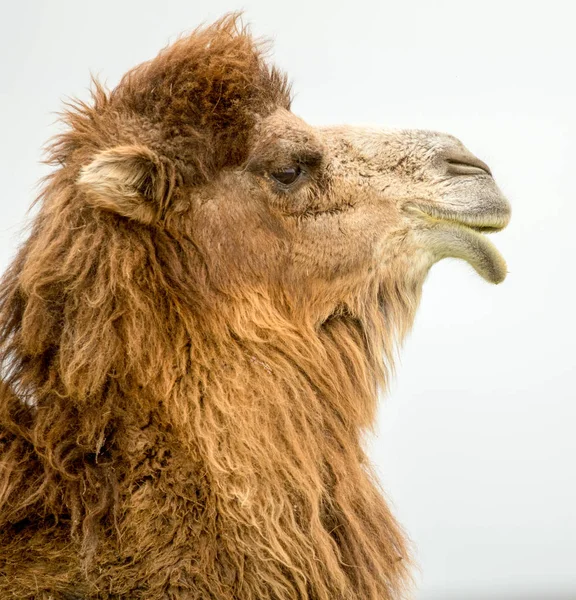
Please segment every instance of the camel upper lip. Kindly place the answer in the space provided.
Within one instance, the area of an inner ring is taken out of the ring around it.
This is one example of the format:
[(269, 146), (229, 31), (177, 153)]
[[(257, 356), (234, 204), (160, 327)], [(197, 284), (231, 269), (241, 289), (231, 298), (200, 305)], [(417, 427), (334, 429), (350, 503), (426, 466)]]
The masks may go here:
[(491, 233), (500, 231), (506, 227), (510, 219), (510, 212), (508, 206), (495, 209), (492, 207), (486, 210), (467, 211), (450, 209), (452, 208), (435, 204), (413, 203), (406, 207), (408, 211), (419, 214), (429, 221), (464, 226), (477, 232), (482, 233)]

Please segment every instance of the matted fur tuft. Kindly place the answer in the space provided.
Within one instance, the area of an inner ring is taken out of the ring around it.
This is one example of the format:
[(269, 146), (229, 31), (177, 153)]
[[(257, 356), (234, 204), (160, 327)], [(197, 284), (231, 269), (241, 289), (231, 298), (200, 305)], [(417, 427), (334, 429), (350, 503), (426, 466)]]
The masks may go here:
[(241, 163), (245, 159), (250, 135), (258, 117), (265, 116), (280, 106), (290, 109), (290, 89), (286, 76), (265, 62), (267, 42), (255, 40), (241, 23), (239, 14), (232, 14), (205, 28), (200, 28), (164, 49), (157, 57), (129, 71), (115, 89), (109, 94), (99, 82), (93, 79), (92, 105), (73, 100), (62, 118), (71, 129), (56, 139), (49, 150), (49, 162), (59, 165), (71, 160), (85, 161), (88, 153), (118, 145), (142, 144), (174, 162), (189, 183), (207, 182), (221, 168)]
[[(225, 167), (242, 164), (259, 117), (289, 105), (286, 78), (264, 64), (261, 49), (232, 16), (175, 43), (153, 60), (131, 71), (111, 94), (96, 84), (92, 104), (78, 104), (67, 115), (69, 130), (53, 143), (50, 159), (60, 166), (45, 186), (32, 232), (0, 284), (0, 597), (9, 598), (292, 600), (389, 600), (401, 598), (407, 578), (408, 555), (405, 540), (382, 497), (361, 445), (361, 431), (373, 423), (377, 385), (385, 380), (381, 353), (392, 354), (393, 328), (403, 329), (413, 316), (410, 291), (372, 281), (364, 286), (362, 303), (336, 310), (320, 325), (297, 312), (280, 290), (248, 278), (241, 289), (224, 287), (231, 265), (217, 266), (198, 249), (192, 224), (181, 227), (191, 210), (181, 189), (212, 180)], [(133, 176), (138, 202), (162, 201), (169, 189), (172, 217), (148, 205), (143, 218), (129, 219), (114, 207), (117, 171), (104, 169), (113, 192), (91, 177), (96, 170), (119, 158), (117, 146), (128, 147), (171, 175), (156, 188)], [(110, 204), (104, 211), (82, 188), (94, 184)], [(386, 319), (381, 310), (381, 295), (391, 298)], [(178, 190), (169, 182), (178, 177)]]

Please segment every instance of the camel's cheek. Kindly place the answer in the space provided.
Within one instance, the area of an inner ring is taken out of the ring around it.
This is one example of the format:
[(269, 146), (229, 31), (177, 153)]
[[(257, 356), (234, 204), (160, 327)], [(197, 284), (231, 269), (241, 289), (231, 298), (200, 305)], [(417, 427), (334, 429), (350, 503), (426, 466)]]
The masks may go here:
[(230, 190), (226, 190), (203, 203), (195, 212), (193, 229), (196, 245), (206, 264), (210, 283), (222, 290), (237, 294), (250, 287), (266, 287), (277, 282), (280, 272), (284, 269), (291, 243), (291, 235), (282, 222), (272, 214), (257, 195), (234, 193)]
[(387, 216), (366, 206), (358, 205), (353, 208), (336, 214), (327, 212), (300, 220), (297, 224), (298, 231), (294, 238), (291, 254), (291, 269), (294, 279), (299, 280), (305, 285), (311, 281), (333, 282), (338, 286), (343, 279), (360, 283), (371, 276), (390, 251), (390, 245), (394, 243), (394, 236), (389, 236), (394, 228)]

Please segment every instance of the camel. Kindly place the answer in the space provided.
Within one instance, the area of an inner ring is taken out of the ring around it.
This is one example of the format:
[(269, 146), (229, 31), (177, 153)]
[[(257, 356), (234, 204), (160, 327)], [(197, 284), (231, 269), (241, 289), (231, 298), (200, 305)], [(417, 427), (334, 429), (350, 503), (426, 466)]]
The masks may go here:
[(484, 234), (505, 228), (511, 212), (488, 167), (452, 136), (428, 131), (309, 125), (290, 111), (290, 87), (285, 76), (268, 62), (265, 46), (232, 14), (177, 41), (153, 59), (129, 71), (111, 92), (94, 82), (91, 101), (69, 104), (64, 119), (68, 127), (51, 145), (48, 158), (55, 167), (40, 195), (31, 231), (2, 280), (0, 292), (0, 597), (41, 599), (396, 600), (410, 595), (411, 546), (388, 506), (363, 447), (363, 436), (374, 423), (378, 391), (387, 389), (396, 348), (411, 326), (430, 266), (447, 256), (466, 260), (487, 282), (500, 283), (506, 275), (506, 263)]

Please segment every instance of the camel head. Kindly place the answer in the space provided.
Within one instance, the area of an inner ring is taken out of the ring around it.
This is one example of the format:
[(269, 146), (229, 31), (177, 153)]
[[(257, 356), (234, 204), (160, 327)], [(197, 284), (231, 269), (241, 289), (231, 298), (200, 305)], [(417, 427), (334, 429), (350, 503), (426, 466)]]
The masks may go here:
[[(172, 44), (155, 59), (129, 72), (109, 97), (102, 91), (87, 123), (76, 113), (75, 138), (56, 149), (79, 167), (76, 184), (83, 192), (83, 201), (98, 210), (113, 213), (130, 223), (180, 239), (184, 254), (193, 253), (197, 260), (186, 262), (190, 281), (239, 302), (254, 294), (318, 324), (339, 311), (359, 315), (369, 303), (385, 309), (393, 296), (402, 296), (406, 305), (416, 305), (422, 284), (431, 266), (444, 257), (464, 258), (487, 282), (500, 283), (506, 275), (506, 264), (485, 234), (503, 229), (509, 220), (510, 208), (495, 183), (488, 166), (470, 152), (453, 136), (421, 130), (391, 130), (345, 126), (313, 127), (290, 111), (289, 89), (283, 76), (265, 64), (259, 47), (232, 17)], [(80, 144), (81, 129), (90, 129), (91, 143)]]

